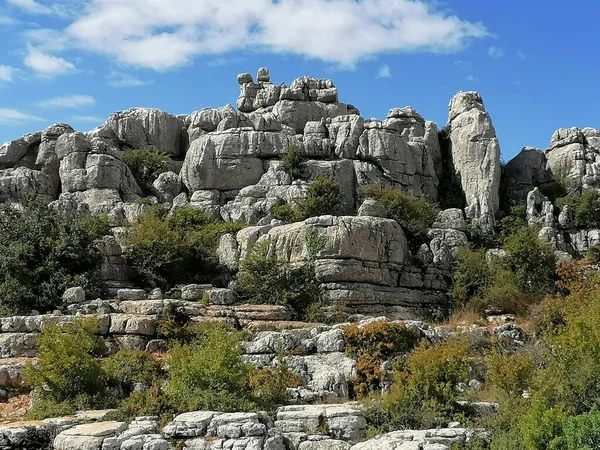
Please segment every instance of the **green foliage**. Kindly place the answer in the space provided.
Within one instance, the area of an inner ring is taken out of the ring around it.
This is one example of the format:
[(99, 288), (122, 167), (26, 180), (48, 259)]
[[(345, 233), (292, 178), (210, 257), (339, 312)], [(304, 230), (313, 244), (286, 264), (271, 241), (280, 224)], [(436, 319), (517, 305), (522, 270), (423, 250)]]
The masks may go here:
[(135, 179), (145, 195), (151, 195), (154, 181), (158, 178), (160, 174), (173, 170), (173, 165), (167, 154), (158, 151), (152, 148), (140, 148), (124, 153), (122, 159), (131, 171)]
[(230, 412), (253, 409), (256, 405), (252, 399), (252, 392), (248, 383), (251, 367), (242, 362), (240, 345), (241, 337), (239, 333), (230, 332), (222, 326), (211, 325), (200, 328), (195, 341), (187, 345), (177, 344), (173, 347), (168, 364), (168, 382), (165, 393), (170, 404), (181, 410), (191, 411), (196, 410), (213, 410)]
[(589, 190), (581, 194), (573, 194), (557, 199), (557, 205), (563, 207), (569, 205), (572, 209), (576, 228), (591, 229), (600, 227), (600, 194), (595, 190)]
[(320, 289), (314, 274), (314, 268), (309, 264), (296, 267), (279, 260), (273, 252), (269, 241), (264, 241), (254, 246), (249, 255), (241, 262), (235, 285), (238, 294), (249, 302), (256, 304), (288, 305), (297, 313), (300, 318), (304, 318), (311, 304), (320, 301)]
[(458, 383), (467, 380), (471, 369), (471, 362), (468, 346), (463, 340), (451, 340), (436, 347), (424, 342), (412, 351), (394, 374), (394, 383), (389, 394), (370, 406), (366, 413), (368, 421), (380, 432), (385, 432), (407, 428), (413, 429), (430, 428), (447, 424), (459, 411), (457, 404), (459, 393), (456, 388)]
[(175, 285), (209, 281), (215, 273), (216, 259), (215, 253), (219, 237), (223, 234), (239, 230), (242, 225), (215, 221), (212, 217), (200, 210), (191, 206), (177, 209), (173, 215), (165, 217), (164, 211), (159, 208), (151, 208), (144, 212), (132, 227), (125, 240), (128, 249), (127, 258), (133, 269), (132, 280), (143, 286), (159, 287), (167, 289)]
[(70, 404), (74, 408), (87, 408), (102, 407), (109, 402), (107, 395), (105, 374), (94, 355), (103, 347), (103, 341), (94, 334), (97, 330), (97, 323), (93, 321), (76, 321), (75, 323), (63, 326), (55, 324), (48, 324), (44, 326), (38, 340), (38, 364), (27, 366), (24, 373), (27, 384), (33, 388), (35, 398), (40, 400), (34, 403), (34, 407), (31, 413), (32, 417), (39, 417), (57, 408), (61, 410), (67, 409), (66, 405)]
[(533, 294), (545, 294), (553, 291), (556, 267), (556, 259), (552, 246), (546, 241), (539, 238), (536, 229), (528, 227), (522, 227), (504, 240), (504, 247), (508, 254), (508, 257), (505, 262), (508, 269), (515, 274), (518, 285), (522, 292)]
[(332, 179), (318, 174), (311, 183), (308, 189), (307, 197), (296, 201), (293, 205), (285, 204), (274, 206), (271, 210), (271, 215), (276, 219), (292, 222), (302, 221), (310, 217), (326, 215), (335, 215), (338, 210), (341, 199), (341, 193), (339, 185)]
[(404, 229), (408, 235), (409, 241), (421, 243), (425, 241), (428, 230), (435, 220), (438, 212), (437, 208), (423, 197), (413, 195), (399, 189), (387, 188), (372, 185), (365, 187), (364, 192), (366, 196), (374, 199), (380, 202), (385, 208), (389, 217), (397, 221)]
[(249, 384), (253, 395), (257, 403), (268, 409), (274, 406), (288, 403), (292, 399), (287, 388), (294, 388), (300, 386), (302, 382), (301, 378), (295, 374), (283, 363), (279, 363), (276, 367), (259, 369), (254, 369), (249, 376)]
[(500, 228), (499, 237), (501, 242), (517, 232), (522, 228), (528, 226), (526, 214), (526, 208), (523, 204), (511, 207), (510, 214), (500, 220)]
[(135, 384), (139, 383), (144, 386), (149, 387), (154, 383), (156, 379), (160, 378), (162, 373), (161, 366), (150, 354), (143, 351), (121, 349), (117, 353), (102, 361), (102, 367), (108, 379), (120, 386), (124, 393), (128, 395), (133, 391)]
[(313, 259), (324, 249), (327, 243), (327, 238), (316, 231), (312, 229), (307, 229), (305, 233), (305, 240), (307, 249), (310, 255)]
[(109, 232), (108, 221), (105, 217), (95, 217), (78, 213), (68, 214), (60, 214), (44, 205), (30, 201), (25, 203), (22, 209), (6, 204), (0, 205), (0, 284), (0, 307), (12, 313), (27, 312), (33, 309), (43, 312), (51, 311), (62, 304), (61, 298), (64, 291), (69, 287), (82, 286), (90, 296), (102, 294), (104, 286), (99, 276), (102, 258), (94, 242)]
[(304, 161), (304, 158), (300, 149), (296, 146), (290, 146), (287, 151), (282, 157), (282, 163), (284, 171), (290, 175), (293, 179), (297, 179), (301, 177), (301, 166)]
[(371, 393), (381, 391), (383, 381), (385, 381), (386, 373), (380, 368), (383, 362), (407, 353), (416, 346), (420, 338), (416, 332), (408, 328), (403, 324), (377, 321), (361, 326), (354, 324), (345, 326), (343, 330), (347, 354), (358, 357), (356, 376), (349, 380), (354, 396), (362, 399)]
[(600, 245), (597, 245), (590, 247), (586, 253), (586, 258), (593, 264), (599, 264), (600, 262)]

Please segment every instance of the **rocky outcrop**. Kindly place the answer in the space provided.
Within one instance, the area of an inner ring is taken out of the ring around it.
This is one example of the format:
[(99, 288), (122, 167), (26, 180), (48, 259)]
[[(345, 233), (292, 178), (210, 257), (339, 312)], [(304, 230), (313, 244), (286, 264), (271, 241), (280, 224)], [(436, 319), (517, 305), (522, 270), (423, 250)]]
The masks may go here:
[(495, 227), (495, 217), (499, 208), (500, 168), (500, 149), (490, 117), (487, 113), (480, 95), (475, 92), (460, 92), (450, 101), (447, 131), (453, 168), (460, 181), (466, 197), (467, 206), (465, 212), (468, 218), (477, 222), (482, 228), (490, 230)]
[(501, 189), (502, 195), (507, 206), (511, 206), (526, 203), (528, 193), (537, 187), (545, 188), (552, 184), (554, 180), (551, 173), (547, 168), (547, 161), (545, 153), (539, 149), (531, 147), (524, 147), (518, 155), (508, 162), (504, 169), (502, 176), (502, 184)]

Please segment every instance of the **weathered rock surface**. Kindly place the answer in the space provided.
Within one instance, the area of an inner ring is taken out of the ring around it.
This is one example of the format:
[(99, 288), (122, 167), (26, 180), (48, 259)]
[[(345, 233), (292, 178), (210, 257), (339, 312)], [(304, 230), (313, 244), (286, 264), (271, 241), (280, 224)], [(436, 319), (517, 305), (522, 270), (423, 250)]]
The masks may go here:
[(466, 197), (467, 205), (465, 212), (468, 218), (477, 221), (483, 228), (492, 229), (495, 224), (495, 216), (499, 208), (500, 168), (500, 149), (490, 117), (486, 111), (480, 95), (474, 92), (459, 92), (451, 101), (449, 107), (448, 136), (453, 167), (460, 181)]

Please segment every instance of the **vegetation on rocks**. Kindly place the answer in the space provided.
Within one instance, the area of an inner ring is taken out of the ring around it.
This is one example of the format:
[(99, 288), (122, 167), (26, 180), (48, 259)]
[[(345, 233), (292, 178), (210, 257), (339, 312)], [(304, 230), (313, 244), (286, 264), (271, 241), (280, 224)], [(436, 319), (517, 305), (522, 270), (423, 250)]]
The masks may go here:
[(26, 201), (20, 208), (10, 204), (0, 204), (0, 288), (0, 309), (6, 314), (22, 313), (37, 310), (41, 312), (51, 311), (60, 305), (63, 292), (69, 287), (82, 286), (90, 296), (99, 296), (103, 291), (103, 284), (99, 276), (102, 259), (95, 241), (108, 233), (108, 221), (103, 217), (97, 217), (80, 213), (60, 213), (34, 201)]
[(438, 211), (437, 207), (428, 201), (425, 197), (413, 195), (400, 189), (392, 188), (386, 188), (373, 185), (364, 188), (364, 193), (367, 197), (372, 198), (380, 202), (385, 208), (389, 217), (397, 221), (407, 233), (408, 240), (414, 243), (420, 243), (425, 242), (428, 230), (436, 219)]
[(294, 205), (287, 204), (287, 203), (273, 207), (271, 211), (272, 216), (276, 219), (292, 222), (302, 221), (310, 217), (315, 217), (324, 215), (335, 214), (339, 207), (339, 203), (341, 199), (341, 193), (339, 185), (333, 179), (318, 175), (312, 180), (308, 189), (308, 193), (306, 197), (296, 201)]
[(251, 303), (260, 304), (283, 305), (291, 307), (296, 313), (299, 318), (305, 318), (312, 305), (320, 302), (320, 289), (314, 274), (314, 267), (310, 264), (306, 264), (296, 267), (278, 259), (274, 253), (271, 242), (264, 241), (255, 245), (248, 256), (240, 264), (240, 270), (236, 279), (235, 288), (241, 298)]
[(294, 179), (300, 178), (302, 173), (301, 168), (302, 163), (304, 162), (304, 158), (300, 149), (296, 146), (291, 146), (287, 151), (282, 157), (281, 159), (284, 171), (288, 174)]
[(153, 148), (140, 148), (123, 153), (122, 159), (130, 169), (136, 181), (144, 194), (151, 195), (154, 181), (163, 173), (173, 170), (173, 165), (167, 154), (161, 152)]
[(242, 225), (217, 221), (211, 216), (192, 206), (177, 209), (171, 216), (164, 209), (157, 207), (147, 209), (132, 226), (125, 240), (128, 250), (127, 259), (133, 270), (132, 280), (141, 286), (168, 288), (181, 284), (210, 281), (216, 270), (216, 258), (215, 253), (219, 237), (223, 234), (239, 230)]
[(595, 190), (588, 190), (581, 194), (573, 194), (557, 199), (557, 205), (561, 207), (569, 206), (573, 212), (574, 224), (576, 228), (585, 229), (592, 229), (600, 227), (600, 194)]

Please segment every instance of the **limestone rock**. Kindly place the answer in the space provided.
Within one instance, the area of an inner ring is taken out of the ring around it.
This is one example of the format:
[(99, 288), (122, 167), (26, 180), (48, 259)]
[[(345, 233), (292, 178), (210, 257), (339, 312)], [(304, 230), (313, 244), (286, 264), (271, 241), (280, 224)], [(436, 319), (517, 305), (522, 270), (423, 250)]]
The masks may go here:
[(361, 205), (358, 211), (358, 216), (363, 216), (378, 217), (387, 218), (387, 212), (385, 208), (381, 203), (376, 200), (372, 199), (365, 199)]
[(467, 203), (466, 214), (469, 219), (476, 220), (484, 229), (493, 229), (495, 224), (495, 216), (499, 207), (500, 169), (500, 149), (490, 117), (486, 112), (480, 95), (475, 92), (460, 92), (451, 101), (449, 107), (448, 133), (452, 163), (457, 175), (460, 179)]
[(525, 202), (527, 198), (527, 194), (536, 187), (545, 186), (549, 185), (553, 181), (551, 173), (547, 169), (547, 163), (546, 156), (542, 150), (531, 147), (524, 147), (518, 155), (508, 162), (502, 175), (502, 184), (501, 188), (503, 197), (512, 205), (520, 204)]
[(467, 224), (464, 215), (463, 211), (457, 208), (453, 208), (451, 209), (447, 209), (439, 212), (435, 222), (432, 226), (432, 228), (448, 229), (452, 229), (460, 231), (467, 231)]
[(161, 202), (172, 203), (173, 199), (180, 193), (182, 187), (180, 179), (174, 172), (167, 172), (160, 174), (153, 184), (153, 191), (159, 200)]
[(63, 303), (68, 304), (81, 303), (85, 301), (86, 297), (85, 290), (81, 287), (73, 287), (69, 288), (64, 292), (62, 297)]
[(54, 439), (54, 450), (102, 450), (106, 447), (103, 444), (110, 439), (116, 437), (127, 428), (127, 424), (120, 422), (100, 422), (81, 425), (79, 425), (62, 432)]
[(99, 136), (114, 136), (114, 140), (122, 146), (135, 149), (151, 146), (174, 157), (180, 156), (185, 150), (187, 139), (184, 135), (183, 124), (179, 118), (160, 110), (151, 108), (134, 108), (112, 114), (103, 125), (92, 133)]

